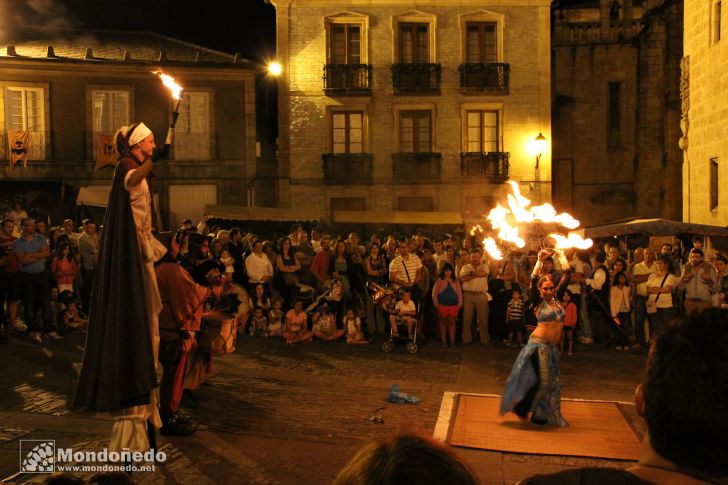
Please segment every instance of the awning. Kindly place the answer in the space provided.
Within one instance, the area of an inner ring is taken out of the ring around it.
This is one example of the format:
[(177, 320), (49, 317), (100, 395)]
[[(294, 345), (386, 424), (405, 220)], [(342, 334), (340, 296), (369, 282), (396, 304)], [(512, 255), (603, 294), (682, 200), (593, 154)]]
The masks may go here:
[(108, 203), (109, 194), (111, 186), (107, 185), (93, 185), (91, 186), (87, 186), (81, 187), (77, 196), (76, 203), (78, 205), (88, 205), (102, 207), (106, 207)]
[(458, 212), (438, 212), (398, 211), (335, 211), (333, 217), (333, 223), (353, 223), (376, 224), (400, 224), (423, 225), (463, 225), (462, 215)]
[(280, 208), (253, 207), (221, 205), (208, 205), (205, 206), (205, 213), (210, 214), (213, 218), (234, 220), (249, 221), (317, 221), (321, 218), (321, 214), (308, 210)]
[(641, 234), (653, 236), (668, 236), (686, 234), (709, 236), (724, 237), (728, 236), (728, 227), (689, 223), (663, 219), (635, 219), (630, 221), (608, 224), (584, 229), (585, 237), (597, 238), (602, 237), (621, 236), (635, 234)]

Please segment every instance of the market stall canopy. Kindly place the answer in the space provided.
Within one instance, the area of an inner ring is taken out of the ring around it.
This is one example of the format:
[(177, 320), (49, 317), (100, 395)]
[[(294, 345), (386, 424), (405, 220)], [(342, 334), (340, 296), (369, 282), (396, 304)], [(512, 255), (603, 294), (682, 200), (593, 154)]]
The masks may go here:
[(635, 219), (628, 221), (608, 224), (584, 229), (583, 236), (594, 238), (640, 234), (652, 236), (668, 236), (684, 234), (689, 234), (716, 237), (728, 237), (728, 227), (689, 223), (663, 219)]
[(374, 224), (392, 224), (425, 225), (463, 225), (462, 215), (458, 212), (423, 212), (411, 211), (407, 212), (403, 211), (345, 211), (335, 211), (333, 217), (333, 223), (351, 223)]
[(213, 218), (246, 221), (317, 221), (322, 217), (319, 213), (309, 210), (304, 210), (297, 208), (277, 208), (255, 207), (220, 205), (211, 205), (209, 204), (205, 206), (205, 214), (210, 214)]
[(106, 207), (108, 203), (109, 194), (111, 186), (105, 185), (93, 185), (91, 186), (87, 186), (81, 187), (77, 196), (76, 201), (76, 205), (85, 205), (101, 207)]

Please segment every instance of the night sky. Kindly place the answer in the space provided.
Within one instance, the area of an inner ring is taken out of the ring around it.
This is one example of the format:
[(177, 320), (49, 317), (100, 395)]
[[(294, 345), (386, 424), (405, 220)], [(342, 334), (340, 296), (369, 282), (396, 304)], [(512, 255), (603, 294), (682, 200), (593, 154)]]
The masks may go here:
[(166, 35), (228, 53), (240, 52), (244, 57), (256, 61), (263, 61), (273, 58), (275, 53), (275, 9), (263, 0), (208, 0), (193, 2), (178, 0), (0, 0), (0, 30), (23, 24), (36, 26), (120, 30), (146, 30)]

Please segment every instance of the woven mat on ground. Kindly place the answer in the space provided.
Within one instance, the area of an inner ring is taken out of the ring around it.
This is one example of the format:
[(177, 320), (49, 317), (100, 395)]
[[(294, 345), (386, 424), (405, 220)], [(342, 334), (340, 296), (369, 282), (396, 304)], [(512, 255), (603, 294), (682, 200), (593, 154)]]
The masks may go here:
[(578, 401), (562, 400), (561, 404), (562, 414), (571, 426), (566, 428), (543, 428), (520, 421), (512, 412), (504, 416), (499, 415), (500, 398), (495, 396), (456, 394), (453, 405), (447, 440), (450, 445), (508, 452), (549, 455), (572, 456), (628, 460), (638, 460), (641, 447), (640, 440), (615, 402)]

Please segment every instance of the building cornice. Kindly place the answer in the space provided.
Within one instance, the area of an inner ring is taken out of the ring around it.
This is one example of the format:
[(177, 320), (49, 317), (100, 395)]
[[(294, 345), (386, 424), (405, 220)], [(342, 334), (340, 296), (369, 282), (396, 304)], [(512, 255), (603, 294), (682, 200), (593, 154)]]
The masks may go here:
[(287, 8), (299, 6), (340, 8), (344, 6), (348, 8), (379, 7), (409, 7), (413, 8), (442, 7), (450, 7), (454, 8), (465, 7), (495, 8), (500, 7), (546, 7), (550, 8), (551, 0), (415, 0), (349, 0), (337, 2), (329, 0), (269, 0), (277, 10), (280, 8)]

